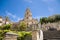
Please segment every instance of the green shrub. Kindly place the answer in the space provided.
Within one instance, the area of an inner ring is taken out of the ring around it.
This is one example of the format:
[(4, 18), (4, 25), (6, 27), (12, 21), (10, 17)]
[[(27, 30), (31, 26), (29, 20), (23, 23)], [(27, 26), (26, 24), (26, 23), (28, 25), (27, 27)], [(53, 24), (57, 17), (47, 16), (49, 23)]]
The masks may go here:
[(9, 30), (11, 26), (10, 24), (5, 24), (7, 25), (3, 25), (2, 29), (5, 30)]
[(28, 37), (31, 37), (31, 32), (26, 32), (22, 31), (24, 32), (20, 32), (16, 33), (20, 36), (16, 39), (19, 40), (25, 40), (27, 36)]

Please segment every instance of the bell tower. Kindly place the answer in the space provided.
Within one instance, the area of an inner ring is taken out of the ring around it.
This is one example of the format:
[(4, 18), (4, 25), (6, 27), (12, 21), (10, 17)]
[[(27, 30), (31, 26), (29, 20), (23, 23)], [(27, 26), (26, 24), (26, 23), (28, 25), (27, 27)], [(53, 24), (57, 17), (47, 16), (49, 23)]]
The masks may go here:
[(32, 20), (32, 14), (29, 8), (26, 9), (26, 10), (24, 19), (27, 20)]

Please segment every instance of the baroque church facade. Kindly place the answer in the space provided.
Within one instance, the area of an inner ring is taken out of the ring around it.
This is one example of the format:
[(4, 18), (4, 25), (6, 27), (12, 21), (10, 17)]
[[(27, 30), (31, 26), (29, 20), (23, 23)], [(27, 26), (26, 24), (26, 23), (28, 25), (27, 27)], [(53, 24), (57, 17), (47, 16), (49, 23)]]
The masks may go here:
[(10, 18), (4, 18), (0, 17), (0, 26), (7, 24), (12, 24), (12, 27), (17, 26), (21, 23), (19, 22), (23, 22), (23, 21), (27, 24), (27, 28), (31, 30), (33, 27), (33, 29), (37, 29), (38, 27), (38, 20), (33, 18), (32, 15), (32, 14), (29, 8), (27, 8), (23, 19), (17, 22), (12, 22), (8, 19)]
[(38, 26), (38, 20), (33, 18), (32, 15), (32, 14), (29, 8), (27, 8), (24, 16), (23, 20), (20, 20), (20, 22), (24, 21), (24, 23), (25, 21), (28, 27), (32, 27), (32, 26), (36, 28), (38, 28), (35, 26)]

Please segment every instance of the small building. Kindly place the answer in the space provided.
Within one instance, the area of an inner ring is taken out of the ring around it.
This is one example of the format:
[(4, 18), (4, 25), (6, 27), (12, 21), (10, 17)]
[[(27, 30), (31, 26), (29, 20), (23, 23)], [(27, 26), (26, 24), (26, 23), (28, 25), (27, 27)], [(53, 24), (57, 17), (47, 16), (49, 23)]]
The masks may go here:
[(3, 23), (3, 20), (1, 16), (0, 19), (0, 27)]
[(17, 40), (18, 35), (16, 33), (8, 32), (7, 32), (5, 36), (4, 40)]
[(8, 17), (4, 18), (0, 16), (0, 26), (4, 25), (5, 24), (12, 24), (12, 22), (10, 21)]

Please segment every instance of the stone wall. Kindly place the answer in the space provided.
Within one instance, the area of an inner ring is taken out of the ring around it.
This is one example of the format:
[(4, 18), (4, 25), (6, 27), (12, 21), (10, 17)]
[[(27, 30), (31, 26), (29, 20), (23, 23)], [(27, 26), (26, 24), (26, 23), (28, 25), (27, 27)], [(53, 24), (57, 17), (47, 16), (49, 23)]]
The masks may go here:
[(60, 31), (44, 31), (43, 34), (44, 38), (43, 36), (44, 40), (60, 40)]
[(18, 35), (14, 33), (9, 32), (7, 33), (6, 34), (4, 40), (17, 40)]
[(36, 31), (32, 31), (32, 40), (37, 40), (37, 31), (35, 30)]
[(53, 28), (57, 30), (60, 30), (60, 22), (53, 22), (55, 23), (50, 23), (42, 24), (42, 29), (44, 30), (48, 30), (49, 28)]

